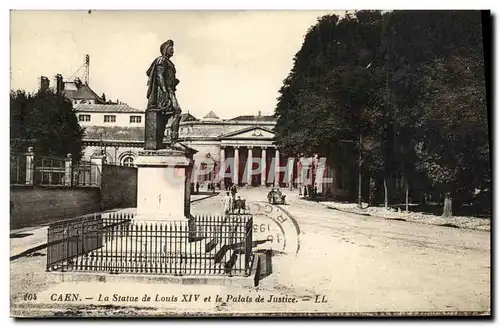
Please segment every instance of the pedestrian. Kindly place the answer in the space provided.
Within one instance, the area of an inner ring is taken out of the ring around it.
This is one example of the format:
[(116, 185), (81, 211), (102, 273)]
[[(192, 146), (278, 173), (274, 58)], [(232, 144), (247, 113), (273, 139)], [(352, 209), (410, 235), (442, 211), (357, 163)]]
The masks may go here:
[(243, 199), (242, 201), (241, 196), (238, 196), (237, 202), (236, 202), (238, 205), (237, 204), (238, 214), (242, 213), (239, 211), (242, 209), (242, 205)]
[(237, 192), (236, 184), (235, 186), (234, 184), (231, 188), (231, 193), (233, 197), (234, 199)]
[(226, 195), (223, 200), (224, 209), (224, 213), (227, 214), (229, 214), (231, 210), (232, 206), (232, 201), (233, 203), (232, 197), (231, 197), (229, 192), (226, 192)]
[(196, 184), (196, 192), (198, 195), (199, 191), (200, 185), (198, 181)]

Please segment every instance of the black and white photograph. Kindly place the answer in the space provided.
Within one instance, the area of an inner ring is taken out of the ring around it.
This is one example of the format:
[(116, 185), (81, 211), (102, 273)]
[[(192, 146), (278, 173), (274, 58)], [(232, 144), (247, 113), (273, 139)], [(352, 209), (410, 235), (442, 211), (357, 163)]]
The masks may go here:
[(492, 317), (492, 149), (493, 131), (492, 82), (493, 14), (488, 10), (193, 10), (12, 10), (10, 14), (10, 73), (9, 84), (10, 180), (9, 260), (10, 312), (11, 318), (264, 317)]

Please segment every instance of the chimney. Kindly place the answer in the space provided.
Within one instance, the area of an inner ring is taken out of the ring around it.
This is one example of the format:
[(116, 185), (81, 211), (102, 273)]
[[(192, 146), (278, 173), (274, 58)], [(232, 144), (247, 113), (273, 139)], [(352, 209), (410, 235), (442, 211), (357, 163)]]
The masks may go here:
[(61, 74), (56, 74), (55, 79), (55, 90), (57, 94), (61, 94), (64, 90), (64, 85), (63, 78)]
[(82, 80), (81, 82), (80, 78), (76, 77), (74, 78), (74, 82), (78, 89), (82, 86)]
[(39, 83), (39, 90), (42, 92), (44, 92), (48, 90), (50, 86), (50, 82), (48, 78), (45, 76), (40, 76)]

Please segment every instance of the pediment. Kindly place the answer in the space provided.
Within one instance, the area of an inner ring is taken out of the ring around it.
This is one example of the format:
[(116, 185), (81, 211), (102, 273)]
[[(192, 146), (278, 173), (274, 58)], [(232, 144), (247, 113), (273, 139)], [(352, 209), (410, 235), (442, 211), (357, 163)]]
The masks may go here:
[(231, 140), (232, 139), (273, 139), (275, 134), (270, 130), (266, 128), (260, 127), (252, 127), (248, 128), (236, 131), (220, 136), (219, 139)]

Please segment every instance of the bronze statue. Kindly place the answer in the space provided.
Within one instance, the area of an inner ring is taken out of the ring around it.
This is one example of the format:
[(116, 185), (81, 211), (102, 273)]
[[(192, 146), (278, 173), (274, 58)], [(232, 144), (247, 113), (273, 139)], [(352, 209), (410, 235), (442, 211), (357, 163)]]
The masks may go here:
[(164, 147), (163, 140), (166, 126), (169, 120), (172, 119), (170, 130), (170, 144), (176, 143), (178, 136), (179, 124), (181, 116), (181, 111), (175, 95), (176, 87), (179, 82), (175, 75), (176, 71), (174, 64), (170, 60), (174, 53), (174, 43), (171, 39), (161, 45), (160, 50), (161, 56), (154, 60), (146, 73), (148, 76), (148, 87), (147, 94), (148, 102), (146, 111), (145, 134), (145, 150), (157, 150)]

